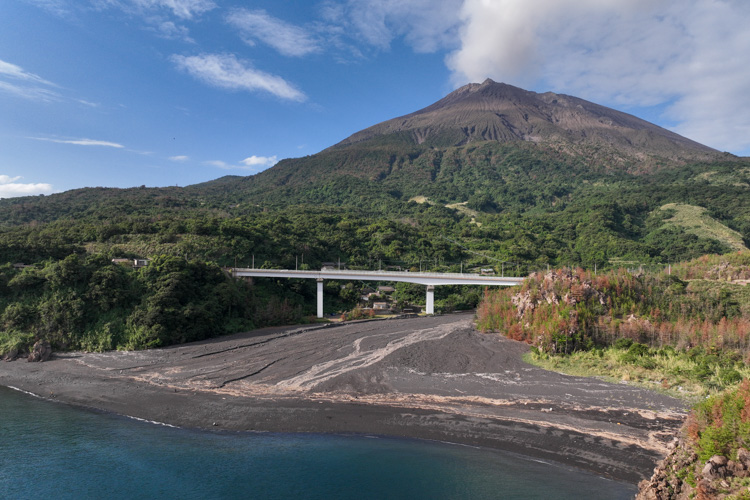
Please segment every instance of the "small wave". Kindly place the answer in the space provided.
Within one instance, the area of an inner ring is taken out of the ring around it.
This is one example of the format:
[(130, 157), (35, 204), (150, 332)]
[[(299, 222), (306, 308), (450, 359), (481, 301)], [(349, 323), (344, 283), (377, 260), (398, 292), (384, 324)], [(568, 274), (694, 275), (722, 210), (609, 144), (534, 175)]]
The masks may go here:
[(180, 428), (180, 427), (170, 424), (162, 422), (145, 419), (129, 415), (123, 415), (124, 417), (138, 421), (147, 423), (157, 425), (173, 428)]
[(13, 386), (7, 386), (8, 388), (40, 399), (46, 399), (39, 395)]

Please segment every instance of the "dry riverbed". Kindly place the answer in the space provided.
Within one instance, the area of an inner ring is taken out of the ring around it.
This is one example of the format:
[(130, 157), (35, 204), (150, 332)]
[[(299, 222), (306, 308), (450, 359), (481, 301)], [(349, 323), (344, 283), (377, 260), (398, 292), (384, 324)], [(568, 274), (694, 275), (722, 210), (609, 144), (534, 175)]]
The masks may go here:
[(568, 376), (536, 368), (521, 361), (527, 345), (474, 331), (470, 314), (433, 317), (265, 329), (182, 346), (138, 352), (62, 353), (45, 363), (8, 362), (0, 364), (0, 383), (59, 401), (179, 426), (237, 431), (324, 432), (404, 436), (503, 449), (584, 468), (610, 477), (633, 482), (649, 476), (656, 462), (663, 457), (685, 415), (685, 403), (660, 394), (624, 384), (612, 384), (594, 379)]

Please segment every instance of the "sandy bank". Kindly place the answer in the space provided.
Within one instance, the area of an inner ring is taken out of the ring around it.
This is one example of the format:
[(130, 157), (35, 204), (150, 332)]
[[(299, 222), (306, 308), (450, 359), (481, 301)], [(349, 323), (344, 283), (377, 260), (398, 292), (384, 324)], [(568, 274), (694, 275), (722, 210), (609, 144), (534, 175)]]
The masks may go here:
[(613, 384), (545, 371), (521, 362), (526, 346), (494, 335), (483, 335), (472, 329), (470, 314), (310, 327), (271, 328), (209, 341), (151, 351), (59, 354), (49, 362), (39, 364), (20, 361), (0, 364), (0, 383), (64, 402), (187, 427), (296, 432), (338, 432), (407, 436), (498, 448), (572, 465), (632, 483), (649, 475), (685, 416), (683, 402), (624, 384)]

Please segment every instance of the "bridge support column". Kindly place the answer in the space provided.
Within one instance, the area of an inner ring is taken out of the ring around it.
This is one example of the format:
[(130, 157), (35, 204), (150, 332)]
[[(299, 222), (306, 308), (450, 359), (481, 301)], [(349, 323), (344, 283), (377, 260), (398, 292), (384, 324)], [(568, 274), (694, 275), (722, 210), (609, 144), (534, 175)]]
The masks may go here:
[(426, 296), (426, 314), (434, 314), (434, 285), (427, 285)]
[(323, 279), (319, 278), (315, 281), (317, 281), (317, 318), (323, 318)]

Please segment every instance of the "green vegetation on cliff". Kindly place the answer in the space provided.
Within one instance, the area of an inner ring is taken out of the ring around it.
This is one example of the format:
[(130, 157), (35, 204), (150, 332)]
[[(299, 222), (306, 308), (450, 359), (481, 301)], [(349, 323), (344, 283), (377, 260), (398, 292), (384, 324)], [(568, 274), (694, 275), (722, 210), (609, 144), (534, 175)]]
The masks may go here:
[(58, 261), (49, 261), (42, 265), (16, 269), (10, 265), (0, 266), (0, 354), (13, 356), (27, 351), (36, 338), (50, 342), (55, 349), (78, 349), (96, 351), (122, 348), (135, 349), (188, 342), (269, 325), (299, 322), (303, 319), (299, 296), (269, 282), (264, 286), (251, 288), (244, 281), (232, 279), (218, 265), (165, 256), (157, 257), (145, 268), (135, 269), (112, 263), (109, 259), (95, 255), (85, 257), (74, 254)]
[(589, 271), (565, 269), (532, 274), (519, 290), (511, 289), (488, 291), (478, 309), (477, 324), (483, 331), (499, 331), (512, 338), (533, 344), (534, 359), (544, 366), (582, 374), (610, 376), (671, 390), (681, 396), (695, 396), (732, 386), (750, 374), (746, 360), (750, 359), (750, 290), (742, 281), (750, 270), (750, 252), (718, 256), (707, 256), (674, 266), (670, 275), (667, 270), (657, 273), (632, 273), (621, 269), (595, 274)]

